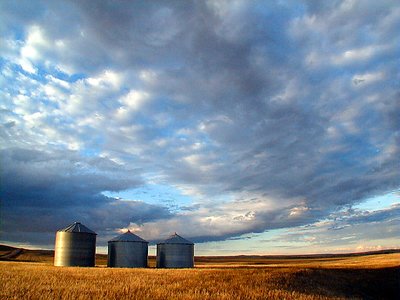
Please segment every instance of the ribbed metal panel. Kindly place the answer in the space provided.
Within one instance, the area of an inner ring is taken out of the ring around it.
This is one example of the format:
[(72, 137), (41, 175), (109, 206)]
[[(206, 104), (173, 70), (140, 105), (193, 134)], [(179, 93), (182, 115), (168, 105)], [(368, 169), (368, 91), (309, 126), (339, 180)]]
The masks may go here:
[(143, 268), (147, 267), (148, 249), (148, 243), (136, 242), (108, 242), (108, 267), (131, 268)]
[[(95, 266), (95, 257), (96, 239), (96, 235), (92, 230), (84, 231), (65, 231), (61, 230), (56, 233), (55, 251), (54, 264), (56, 266), (72, 266), (91, 267)], [(74, 223), (79, 225), (81, 223)]]
[(143, 268), (147, 267), (148, 251), (148, 242), (133, 234), (128, 231), (128, 232), (109, 241), (108, 244), (108, 267), (133, 268)]
[(189, 241), (184, 239), (176, 234), (159, 244), (157, 244), (157, 259), (156, 264), (157, 268), (194, 268), (194, 244)]

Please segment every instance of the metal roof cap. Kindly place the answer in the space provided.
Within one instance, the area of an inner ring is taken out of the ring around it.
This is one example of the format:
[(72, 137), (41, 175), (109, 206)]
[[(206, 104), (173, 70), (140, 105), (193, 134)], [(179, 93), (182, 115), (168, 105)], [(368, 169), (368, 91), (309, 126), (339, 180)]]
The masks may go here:
[(116, 237), (115, 237), (107, 242), (137, 242), (148, 243), (147, 241), (132, 233), (128, 230), (127, 232)]
[(57, 230), (62, 232), (79, 233), (86, 233), (98, 235), (96, 233), (85, 226), (79, 222), (74, 222), (74, 223), (63, 229)]
[(194, 245), (194, 243), (180, 236), (175, 232), (175, 233), (165, 240), (157, 244), (183, 244)]

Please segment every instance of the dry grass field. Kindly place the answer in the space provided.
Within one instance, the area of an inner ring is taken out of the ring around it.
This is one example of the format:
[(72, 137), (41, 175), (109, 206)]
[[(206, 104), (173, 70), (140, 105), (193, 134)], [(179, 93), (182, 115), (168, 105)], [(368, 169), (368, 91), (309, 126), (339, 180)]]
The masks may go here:
[[(25, 250), (17, 256), (0, 262), (0, 299), (400, 299), (400, 253), (379, 254), (356, 256), (305, 257), (196, 257), (196, 268), (192, 269), (170, 270), (149, 268), (145, 269), (111, 269), (105, 267), (106, 255), (97, 255), (97, 268), (52, 267), (52, 252)], [(148, 260), (151, 267), (154, 262), (153, 256)]]

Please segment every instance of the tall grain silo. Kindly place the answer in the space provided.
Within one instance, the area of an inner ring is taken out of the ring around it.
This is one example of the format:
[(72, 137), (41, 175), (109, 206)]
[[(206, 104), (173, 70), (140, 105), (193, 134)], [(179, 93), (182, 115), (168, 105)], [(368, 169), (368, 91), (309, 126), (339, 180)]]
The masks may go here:
[(194, 244), (175, 233), (168, 238), (164, 241), (157, 244), (157, 259), (156, 264), (157, 268), (193, 268), (194, 264)]
[(79, 222), (75, 222), (67, 227), (56, 232), (54, 266), (70, 266), (93, 267), (95, 266), (95, 259), (96, 237), (97, 234)]
[(108, 241), (108, 267), (135, 268), (135, 267), (142, 268), (147, 267), (148, 251), (148, 242), (144, 240), (138, 236), (132, 233), (128, 230), (127, 232)]

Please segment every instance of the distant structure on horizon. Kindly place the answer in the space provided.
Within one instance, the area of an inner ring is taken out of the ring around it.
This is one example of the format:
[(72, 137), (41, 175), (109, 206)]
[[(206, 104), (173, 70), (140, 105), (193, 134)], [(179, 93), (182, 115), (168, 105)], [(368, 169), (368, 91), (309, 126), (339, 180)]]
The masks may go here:
[(157, 251), (156, 268), (194, 268), (194, 243), (187, 240), (175, 233), (165, 240), (157, 244)]
[(148, 242), (136, 235), (132, 233), (128, 230), (127, 232), (108, 241), (108, 260), (107, 267), (133, 268), (143, 268), (147, 267), (148, 253)]
[(95, 266), (96, 233), (79, 222), (76, 222), (63, 229), (58, 230), (56, 234), (54, 265), (57, 266), (70, 266), (91, 267)]

